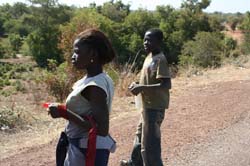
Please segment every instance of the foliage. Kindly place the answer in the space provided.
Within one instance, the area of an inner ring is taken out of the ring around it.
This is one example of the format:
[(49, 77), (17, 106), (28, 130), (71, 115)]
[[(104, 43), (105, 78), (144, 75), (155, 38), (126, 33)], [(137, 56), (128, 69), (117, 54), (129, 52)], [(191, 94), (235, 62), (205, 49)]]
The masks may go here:
[(47, 66), (47, 59), (52, 59), (56, 60), (59, 64), (63, 62), (63, 57), (61, 51), (58, 47), (60, 33), (59, 29), (59, 25), (64, 23), (68, 21), (70, 17), (70, 12), (66, 12), (71, 9), (62, 6), (58, 6), (57, 1), (53, 0), (29, 0), (32, 4), (31, 9), (32, 7), (32, 17), (29, 18), (29, 22), (32, 26), (34, 30), (28, 35), (27, 42), (29, 46), (31, 55), (33, 56), (39, 66), (43, 67)]
[(130, 5), (127, 5), (123, 4), (121, 0), (119, 0), (115, 2), (112, 0), (113, 1), (106, 2), (102, 5), (104, 6), (99, 6), (97, 7), (94, 5), (95, 8), (99, 10), (96, 11), (98, 11), (103, 15), (107, 17), (111, 20), (117, 22), (122, 22), (130, 12)]
[(176, 10), (170, 6), (159, 6), (156, 11), (157, 20), (160, 20), (160, 24), (159, 26), (162, 30), (164, 34), (164, 41), (165, 45), (163, 47), (167, 55), (168, 63), (179, 63), (179, 56), (184, 43), (190, 40), (200, 31), (204, 31), (209, 32), (213, 30), (210, 26), (209, 16), (201, 11), (208, 6), (210, 2), (205, 0), (201, 2), (192, 0), (194, 1), (185, 1), (183, 2), (181, 10)]
[[(69, 57), (71, 50), (72, 41), (76, 34), (88, 27), (95, 27), (100, 29), (108, 35), (118, 55), (117, 62), (122, 65), (126, 64), (129, 60), (134, 58), (136, 54), (142, 47), (142, 43), (145, 31), (151, 28), (161, 28), (164, 34), (164, 42), (163, 49), (170, 63), (178, 63), (182, 48), (185, 42), (192, 40), (195, 35), (200, 31), (213, 32), (217, 32), (221, 31), (223, 27), (221, 26), (223, 22), (229, 20), (232, 15), (219, 13), (209, 14), (203, 12), (210, 4), (211, 0), (187, 0), (183, 1), (180, 9), (176, 9), (170, 6), (158, 6), (155, 12), (142, 9), (130, 11), (130, 5), (122, 3), (122, 1), (109, 1), (99, 6), (92, 2), (88, 8), (74, 8), (59, 4), (57, 0), (29, 0), (31, 6), (21, 3), (17, 3), (12, 6), (7, 4), (0, 7), (0, 28), (2, 27), (5, 32), (18, 34), (22, 37), (28, 36), (26, 42), (31, 50), (25, 52), (32, 55), (40, 66), (47, 66), (47, 59), (55, 59), (60, 65), (64, 60), (61, 51), (67, 52)], [(68, 48), (61, 47), (65, 36), (69, 36)], [(139, 67), (144, 56), (140, 56), (136, 63)], [(241, 13), (236, 13), (235, 18), (242, 18)], [(70, 29), (64, 30), (58, 27), (67, 27)], [(60, 48), (57, 47), (59, 43)]]
[(181, 8), (183, 8), (187, 9), (193, 13), (199, 13), (204, 9), (205, 9), (210, 5), (211, 1), (212, 0), (201, 0), (201, 2), (198, 0), (185, 0), (187, 1), (183, 1), (181, 5)]
[(2, 38), (2, 40), (0, 40), (0, 44), (2, 48), (0, 48), (2, 50), (0, 51), (2, 55), (1, 54), (2, 58), (6, 58), (15, 57), (15, 53), (16, 54), (13, 50), (11, 46), (10, 41), (8, 38)]
[(3, 48), (1, 41), (0, 43), (0, 58), (1, 60), (4, 56), (5, 51), (4, 46)]
[(20, 113), (19, 112), (15, 112), (11, 110), (10, 110), (7, 108), (3, 108), (1, 109), (0, 110), (0, 126), (1, 130), (4, 130), (14, 128), (16, 124), (20, 120), (19, 118), (20, 114), (19, 116)]
[(224, 28), (224, 26), (223, 26), (221, 21), (219, 20), (221, 19), (215, 16), (212, 15), (208, 17), (209, 27), (210, 25), (211, 31), (215, 32), (219, 32), (223, 30)]
[(20, 48), (22, 44), (22, 39), (20, 35), (18, 34), (11, 34), (8, 36), (9, 40), (12, 50), (16, 53), (18, 53)]
[(142, 38), (144, 37), (144, 33), (150, 28), (155, 28), (159, 26), (159, 24), (155, 18), (153, 13), (150, 12), (146, 10), (142, 9), (137, 9), (139, 10), (131, 12), (126, 18), (125, 18), (123, 26), (124, 26), (123, 30), (125, 31), (127, 35), (130, 34), (136, 33), (138, 35)]
[(250, 12), (247, 12), (245, 15), (244, 19), (241, 25), (240, 24), (240, 29), (243, 31), (244, 35), (244, 41), (242, 45), (242, 52), (245, 54), (250, 54)]
[(19, 106), (15, 106), (14, 102), (10, 107), (4, 107), (0, 108), (0, 131), (9, 131), (14, 129), (21, 128), (25, 127), (25, 125), (31, 124), (32, 120), (34, 120), (31, 115), (26, 112), (24, 107)]
[(237, 41), (229, 37), (225, 37), (224, 40), (224, 46), (223, 44), (224, 48), (223, 47), (224, 51), (224, 55), (225, 57), (229, 57), (231, 52), (233, 52), (233, 50), (235, 50), (237, 45)]
[(27, 42), (29, 46), (30, 52), (31, 56), (32, 55), (39, 66), (43, 67), (47, 66), (47, 59), (54, 59), (60, 63), (63, 61), (63, 56), (62, 58), (61, 50), (58, 49), (57, 45), (59, 38), (59, 34), (58, 30), (57, 30), (52, 27), (48, 27), (43, 29), (38, 29), (30, 34), (29, 35), (27, 38)]
[(30, 14), (30, 9), (26, 4), (19, 2), (16, 3), (12, 5), (14, 6), (10, 6), (9, 4), (6, 4), (0, 7), (0, 11), (4, 14), (0, 15), (0, 16), (4, 21), (2, 27), (5, 33), (14, 33), (18, 34), (23, 37), (24, 36), (29, 35), (27, 34), (31, 31), (30, 30), (28, 26), (24, 24), (24, 19), (26, 15)]
[(44, 75), (43, 82), (44, 80), (48, 88), (48, 92), (52, 95), (56, 97), (59, 102), (63, 102), (66, 98), (69, 93), (72, 86), (72, 80), (69, 75), (65, 72), (66, 66), (65, 68), (66, 63), (63, 63), (57, 67), (56, 61), (52, 60), (49, 60), (49, 64), (51, 71), (47, 71)]
[(23, 40), (23, 43), (21, 47), (19, 53), (20, 51), (20, 55), (21, 54), (24, 56), (30, 56), (31, 55), (30, 50), (28, 45), (27, 40), (25, 37)]
[(218, 38), (218, 34), (214, 33), (204, 32), (198, 32), (194, 39), (194, 41), (190, 41), (184, 44), (182, 51), (182, 55), (180, 56), (183, 56), (180, 63), (183, 65), (192, 64), (196, 66), (204, 67), (208, 67), (219, 66), (221, 63), (221, 50), (222, 52), (221, 38)]
[(0, 13), (0, 36), (3, 36), (5, 32), (4, 23), (5, 21), (2, 15)]
[[(120, 43), (120, 48), (121, 48), (118, 53), (118, 59), (121, 65), (122, 64), (126, 64), (131, 58), (134, 59), (138, 51), (142, 48), (143, 48), (143, 42), (144, 34), (147, 30), (151, 28), (155, 28), (159, 26), (157, 22), (156, 18), (153, 13), (149, 12), (148, 11), (143, 9), (139, 9), (139, 10), (131, 12), (125, 19), (124, 23), (123, 23), (119, 26), (119, 30), (115, 31), (117, 32), (115, 33), (122, 34), (118, 36)], [(144, 59), (140, 57), (142, 57), (141, 55), (138, 59), (136, 64), (140, 66), (140, 63), (142, 63)]]
[(0, 90), (8, 86), (13, 87), (12, 89), (12, 93), (15, 93), (15, 91), (19, 91), (23, 92), (26, 90), (24, 86), (21, 81), (25, 78), (22, 77), (22, 73), (23, 73), (27, 72), (32, 71), (32, 66), (27, 64), (14, 64), (4, 63), (0, 63)]

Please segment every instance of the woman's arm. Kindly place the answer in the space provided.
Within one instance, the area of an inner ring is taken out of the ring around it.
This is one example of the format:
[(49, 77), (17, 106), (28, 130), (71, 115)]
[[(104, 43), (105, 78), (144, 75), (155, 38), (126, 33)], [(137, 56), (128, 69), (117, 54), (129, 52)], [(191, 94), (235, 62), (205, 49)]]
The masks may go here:
[(96, 86), (90, 86), (86, 88), (85, 88), (83, 92), (82, 93), (83, 96), (90, 102), (92, 114), (95, 121), (97, 125), (97, 131), (98, 135), (105, 136), (107, 136), (109, 132), (109, 112), (106, 100), (107, 100), (107, 96), (104, 90)]
[(53, 118), (60, 118), (62, 117), (75, 123), (81, 127), (88, 130), (92, 127), (90, 122), (89, 121), (84, 119), (84, 118), (68, 109), (66, 111), (66, 108), (60, 108), (60, 104), (56, 103), (53, 103), (49, 105), (48, 112), (51, 116)]
[[(90, 102), (92, 114), (97, 126), (97, 131), (98, 135), (104, 136), (108, 135), (109, 131), (109, 112), (108, 107), (106, 101), (107, 96), (103, 89), (100, 88), (95, 86), (90, 86), (86, 88), (85, 88), (83, 92), (81, 94)], [(89, 130), (92, 126), (90, 122), (79, 115), (67, 109), (63, 114), (67, 114), (65, 115), (69, 121), (72, 121), (81, 127), (82, 127)], [(58, 118), (63, 117), (58, 108), (58, 104), (50, 104), (48, 113), (54, 118)]]
[(88, 130), (92, 128), (92, 126), (90, 122), (90, 121), (84, 119), (84, 118), (68, 109), (67, 108), (67, 113), (68, 119), (72, 121), (78, 125), (78, 126), (83, 127), (83, 128)]

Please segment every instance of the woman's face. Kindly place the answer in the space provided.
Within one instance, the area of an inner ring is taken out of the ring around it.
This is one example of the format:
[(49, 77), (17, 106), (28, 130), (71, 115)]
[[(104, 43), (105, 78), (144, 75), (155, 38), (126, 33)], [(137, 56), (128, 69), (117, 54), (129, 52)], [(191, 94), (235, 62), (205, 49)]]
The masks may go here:
[(79, 39), (77, 39), (74, 41), (73, 50), (74, 52), (71, 58), (72, 62), (73, 65), (78, 69), (87, 69), (92, 62), (91, 63), (92, 59), (92, 52), (88, 45), (87, 44), (83, 45), (85, 44), (80, 45), (79, 43)]

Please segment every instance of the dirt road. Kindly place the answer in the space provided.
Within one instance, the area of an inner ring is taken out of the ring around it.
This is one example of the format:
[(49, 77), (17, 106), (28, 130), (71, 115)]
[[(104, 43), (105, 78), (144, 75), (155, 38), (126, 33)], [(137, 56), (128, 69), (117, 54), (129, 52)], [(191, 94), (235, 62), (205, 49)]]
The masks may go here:
[[(164, 122), (162, 125), (162, 156), (165, 166), (250, 166), (250, 112), (249, 108), (250, 102), (250, 80), (217, 82), (204, 85), (191, 86), (187, 88), (183, 88), (173, 89), (170, 108), (166, 113)], [(109, 164), (111, 166), (117, 166), (120, 159), (129, 157), (129, 153), (132, 147), (133, 137), (140, 113), (134, 110), (133, 99), (129, 98), (124, 100), (115, 101), (113, 113), (111, 121), (111, 133), (116, 140), (118, 145), (117, 151), (113, 154), (111, 154)], [(56, 141), (54, 140), (47, 144), (21, 149), (17, 148), (15, 153), (5, 158), (0, 160), (0, 166), (55, 166), (55, 160), (54, 154)]]

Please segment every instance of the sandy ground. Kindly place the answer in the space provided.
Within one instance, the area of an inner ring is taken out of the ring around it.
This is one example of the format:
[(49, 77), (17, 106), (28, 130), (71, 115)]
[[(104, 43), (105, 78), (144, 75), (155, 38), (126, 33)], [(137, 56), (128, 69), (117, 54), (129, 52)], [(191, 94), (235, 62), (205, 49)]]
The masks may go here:
[[(250, 165), (250, 138), (250, 112), (249, 108), (250, 92), (250, 70), (246, 68), (224, 67), (222, 68), (205, 72), (199, 76), (185, 77), (178, 77), (173, 80), (173, 88), (171, 91), (171, 96), (170, 109), (166, 111), (165, 119), (162, 125), (162, 157), (165, 166), (246, 166)], [(63, 125), (49, 123), (48, 128), (41, 129), (41, 134), (34, 134), (26, 135), (25, 133), (21, 134), (11, 135), (10, 138), (16, 137), (16, 143), (10, 140), (4, 139), (4, 142), (0, 142), (0, 166), (55, 166), (55, 154), (56, 136), (61, 130)], [(134, 109), (133, 98), (128, 96), (127, 98), (115, 98), (113, 105), (113, 111), (111, 117), (111, 134), (117, 142), (117, 151), (110, 156), (109, 166), (118, 166), (119, 160), (128, 158), (132, 147), (135, 130), (139, 119), (140, 113)], [(58, 130), (52, 133), (52, 129)], [(25, 146), (22, 142), (26, 142)]]

